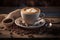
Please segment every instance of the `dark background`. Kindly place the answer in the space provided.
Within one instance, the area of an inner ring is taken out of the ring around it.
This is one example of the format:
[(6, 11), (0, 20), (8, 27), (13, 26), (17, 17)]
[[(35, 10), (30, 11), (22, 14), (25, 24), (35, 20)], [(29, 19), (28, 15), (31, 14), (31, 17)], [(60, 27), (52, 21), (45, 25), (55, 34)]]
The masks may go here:
[(60, 0), (0, 0), (0, 14), (2, 14), (7, 13), (7, 14), (17, 9), (19, 9), (23, 7), (28, 6), (39, 7), (42, 11), (43, 12), (47, 15), (45, 16), (50, 16), (54, 17), (52, 16), (60, 17)]
[(0, 6), (4, 6), (5, 8), (5, 6), (14, 7), (27, 6), (60, 6), (60, 0), (0, 0)]

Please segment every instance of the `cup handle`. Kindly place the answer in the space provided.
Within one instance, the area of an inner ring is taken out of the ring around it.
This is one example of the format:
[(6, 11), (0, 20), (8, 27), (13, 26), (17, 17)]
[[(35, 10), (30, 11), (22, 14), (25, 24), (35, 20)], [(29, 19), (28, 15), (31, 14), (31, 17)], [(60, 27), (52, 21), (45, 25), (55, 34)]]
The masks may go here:
[(39, 17), (44, 18), (45, 16), (44, 12), (43, 14), (42, 12), (39, 16)]

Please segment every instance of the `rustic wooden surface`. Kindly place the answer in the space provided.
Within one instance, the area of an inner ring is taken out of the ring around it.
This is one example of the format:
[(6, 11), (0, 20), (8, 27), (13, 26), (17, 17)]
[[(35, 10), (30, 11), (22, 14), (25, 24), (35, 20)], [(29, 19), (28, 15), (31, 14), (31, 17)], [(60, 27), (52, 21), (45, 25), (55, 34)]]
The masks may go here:
[[(57, 37), (58, 38), (59, 37), (60, 38), (60, 34), (59, 35), (52, 35), (52, 34), (43, 33), (43, 34), (29, 34), (29, 35), (21, 35), (21, 34), (17, 34), (18, 33), (12, 32), (12, 36), (11, 36), (11, 32), (7, 30), (4, 30), (5, 27), (3, 26), (3, 24), (1, 23), (4, 18), (7, 16), (7, 14), (0, 14), (0, 38), (10, 38), (13, 37), (13, 38), (30, 38), (30, 37), (34, 37), (34, 38), (56, 38)], [(48, 19), (49, 20), (49, 22), (53, 23), (53, 25), (52, 28), (55, 28), (58, 29), (59, 28), (60, 29), (60, 18), (57, 18), (57, 17), (46, 17), (45, 19)], [(56, 33), (59, 33), (59, 32), (56, 32)], [(50, 27), (49, 29), (51, 29)], [(4, 28), (3, 27), (4, 27)], [(21, 31), (21, 30), (20, 30)], [(59, 31), (59, 30), (58, 31)], [(29, 35), (30, 35), (30, 36)]]

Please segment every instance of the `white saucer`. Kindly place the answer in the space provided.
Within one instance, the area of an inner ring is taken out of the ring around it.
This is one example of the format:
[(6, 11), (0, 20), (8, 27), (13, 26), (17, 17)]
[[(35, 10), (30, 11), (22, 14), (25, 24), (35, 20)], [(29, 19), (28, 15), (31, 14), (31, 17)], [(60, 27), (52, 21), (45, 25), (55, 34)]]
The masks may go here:
[(39, 22), (38, 20), (39, 24), (33, 25), (31, 25), (27, 26), (23, 24), (21, 19), (23, 18), (20, 17), (16, 19), (15, 22), (16, 25), (24, 28), (37, 28), (43, 26), (45, 24), (45, 20), (40, 18)]

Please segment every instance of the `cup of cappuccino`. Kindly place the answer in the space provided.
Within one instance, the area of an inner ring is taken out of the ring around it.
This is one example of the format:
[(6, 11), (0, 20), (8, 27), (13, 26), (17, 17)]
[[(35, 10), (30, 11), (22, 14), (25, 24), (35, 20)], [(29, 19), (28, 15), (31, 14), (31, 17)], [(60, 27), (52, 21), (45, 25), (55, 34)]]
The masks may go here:
[(39, 17), (39, 16), (41, 12), (42, 11), (38, 8), (32, 7), (24, 7), (26, 8), (22, 8), (21, 11), (21, 16), (23, 20), (21, 20), (28, 24), (34, 24)]

